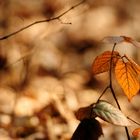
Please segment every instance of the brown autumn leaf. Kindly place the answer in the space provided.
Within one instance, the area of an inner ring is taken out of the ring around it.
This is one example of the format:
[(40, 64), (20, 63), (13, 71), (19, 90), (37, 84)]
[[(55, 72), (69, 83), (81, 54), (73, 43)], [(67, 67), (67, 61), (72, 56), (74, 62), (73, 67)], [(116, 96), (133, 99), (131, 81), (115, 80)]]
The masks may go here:
[(140, 136), (140, 128), (135, 128), (137, 129), (133, 130), (132, 134), (135, 138), (136, 137)]
[(95, 113), (94, 115), (92, 111), (93, 107), (91, 106), (86, 106), (88, 107), (83, 107), (79, 109), (78, 110), (75, 114), (77, 119), (81, 121), (85, 119), (94, 118), (96, 117)]
[(136, 95), (139, 90), (139, 84), (138, 75), (136, 71), (130, 62), (125, 62), (121, 59), (119, 59), (116, 64), (115, 69), (115, 75), (118, 82), (124, 91), (124, 92), (128, 98), (129, 102), (131, 100), (134, 95)]
[(111, 51), (106, 51), (100, 55), (96, 57), (92, 65), (92, 70), (93, 74), (97, 74), (102, 73), (108, 71), (109, 71), (110, 67), (111, 56), (112, 54), (112, 58), (113, 62), (112, 60), (113, 63), (113, 67), (115, 65), (120, 56), (118, 52), (116, 51), (114, 51), (113, 56)]
[(103, 134), (101, 125), (100, 124), (96, 119), (85, 119), (83, 120), (82, 120), (76, 129), (72, 136), (71, 140), (98, 140), (101, 135)]

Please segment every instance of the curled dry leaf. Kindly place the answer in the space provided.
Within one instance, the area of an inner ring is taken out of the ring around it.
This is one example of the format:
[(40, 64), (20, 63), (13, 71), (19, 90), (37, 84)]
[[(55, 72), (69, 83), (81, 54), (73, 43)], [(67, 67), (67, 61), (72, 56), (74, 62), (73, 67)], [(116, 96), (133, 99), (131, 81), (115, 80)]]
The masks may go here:
[(125, 62), (121, 59), (117, 61), (115, 68), (115, 75), (118, 82), (124, 91), (124, 92), (128, 98), (129, 102), (132, 98), (132, 97), (138, 93), (140, 87), (138, 86), (140, 86), (139, 83), (137, 71), (134, 67), (136, 67), (135, 63), (134, 65), (134, 62), (132, 66), (131, 62)]
[(89, 107), (83, 107), (78, 110), (75, 114), (77, 119), (81, 121), (82, 120), (91, 118), (95, 118), (96, 116), (96, 115), (92, 113), (92, 106), (87, 106)]
[(119, 53), (116, 51), (113, 52), (113, 55), (111, 51), (106, 51), (100, 55), (96, 57), (92, 65), (92, 70), (93, 74), (97, 74), (102, 73), (108, 71), (109, 71), (110, 67), (111, 55), (112, 57), (112, 58), (113, 62), (112, 60), (113, 65), (111, 66), (115, 66), (115, 65), (117, 61), (120, 57)]
[(95, 119), (85, 119), (83, 120), (82, 120), (78, 126), (73, 134), (73, 136), (72, 136), (71, 140), (98, 140), (101, 135), (103, 134), (101, 126), (99, 122)]
[(107, 102), (102, 100), (101, 100), (97, 103), (96, 104), (94, 108), (93, 106), (93, 112), (99, 117), (105, 121), (106, 121), (115, 125), (123, 126), (127, 126), (131, 124), (130, 123), (126, 116), (117, 108), (116, 108)]
[(132, 37), (120, 36), (124, 38), (124, 41), (130, 43), (136, 47), (140, 47), (140, 42), (137, 41), (131, 38)]
[(116, 42), (116, 44), (124, 42), (130, 43), (136, 47), (140, 47), (140, 42), (139, 42), (135, 40), (130, 37), (124, 36), (106, 36), (108, 37), (104, 37), (102, 41), (102, 42), (107, 43), (115, 44)]
[(135, 138), (136, 137), (140, 136), (140, 128), (135, 128), (137, 129), (133, 130), (132, 134)]

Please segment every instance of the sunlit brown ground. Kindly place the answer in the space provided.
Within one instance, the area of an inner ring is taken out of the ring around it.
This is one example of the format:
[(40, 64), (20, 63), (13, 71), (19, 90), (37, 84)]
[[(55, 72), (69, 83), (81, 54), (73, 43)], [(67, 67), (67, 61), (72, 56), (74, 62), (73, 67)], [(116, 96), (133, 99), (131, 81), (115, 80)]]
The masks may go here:
[[(111, 50), (112, 45), (100, 43), (103, 37), (110, 35), (123, 35), (130, 36), (140, 42), (140, 19), (139, 15), (140, 11), (140, 0), (114, 0), (110, 1), (106, 0), (87, 0), (85, 3), (72, 10), (61, 18), (63, 23), (57, 20), (32, 26), (32, 27), (8, 39), (0, 41), (0, 140), (70, 140), (72, 134), (79, 123), (74, 114), (79, 107), (87, 106), (96, 101), (108, 83), (108, 73), (101, 74), (97, 76), (93, 76), (91, 70), (91, 65), (95, 57), (106, 50)], [(35, 21), (53, 17), (60, 14), (80, 1), (76, 0), (19, 0), (0, 0), (0, 37), (12, 32)], [(124, 113), (128, 116), (140, 122), (140, 95), (135, 96), (130, 103), (116, 82), (114, 76), (114, 87), (118, 99)], [(126, 135), (123, 127), (114, 126), (103, 121), (99, 120), (103, 129), (104, 135), (99, 140), (126, 140)], [(140, 65), (140, 49), (124, 43), (117, 46), (117, 50), (123, 54), (125, 53), (132, 58)], [(102, 99), (106, 100), (112, 104), (116, 105), (110, 92), (107, 92)], [(131, 133), (134, 128), (139, 127), (132, 123), (129, 129), (130, 136), (132, 137)], [(65, 24), (71, 22), (71, 25)]]

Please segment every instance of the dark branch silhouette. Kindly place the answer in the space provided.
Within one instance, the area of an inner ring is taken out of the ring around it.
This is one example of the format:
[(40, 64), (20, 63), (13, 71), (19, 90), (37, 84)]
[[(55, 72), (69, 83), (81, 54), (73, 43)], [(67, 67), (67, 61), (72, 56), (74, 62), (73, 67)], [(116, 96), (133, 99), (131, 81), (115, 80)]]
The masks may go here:
[(66, 23), (62, 22), (61, 17), (62, 17), (69, 12), (80, 5), (86, 1), (84, 0), (82, 0), (82, 1), (73, 6), (59, 15), (58, 16), (47, 19), (36, 21), (26, 26), (25, 26), (14, 32), (10, 33), (9, 34), (2, 37), (0, 37), (0, 40), (4, 40), (13, 36), (19, 33), (28, 28), (32, 26), (40, 23), (49, 22), (54, 20), (58, 20), (61, 24), (72, 24), (70, 23)]

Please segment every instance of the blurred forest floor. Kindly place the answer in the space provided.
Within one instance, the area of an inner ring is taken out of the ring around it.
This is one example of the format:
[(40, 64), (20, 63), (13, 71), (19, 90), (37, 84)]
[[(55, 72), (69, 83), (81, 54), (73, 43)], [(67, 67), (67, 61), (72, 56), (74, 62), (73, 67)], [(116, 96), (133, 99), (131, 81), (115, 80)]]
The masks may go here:
[[(0, 140), (70, 140), (72, 134), (76, 128), (79, 122), (75, 117), (74, 113), (76, 112), (79, 107), (87, 106), (96, 101), (108, 82), (108, 77), (107, 73), (98, 75), (96, 77), (92, 75), (91, 65), (95, 57), (106, 50), (111, 50), (112, 45), (107, 45), (100, 42), (105, 36), (112, 35), (123, 35), (130, 36), (140, 42), (140, 29), (139, 25), (140, 21), (140, 0), (114, 0), (110, 1), (106, 0), (87, 0), (84, 3), (72, 10), (61, 18), (62, 22), (61, 24), (58, 20), (35, 25), (16, 35), (5, 40), (0, 41)], [(79, 0), (23, 0), (0, 0), (0, 37), (17, 30), (35, 21), (50, 18), (60, 14), (79, 2)], [(136, 95), (130, 104), (114, 79), (115, 90), (120, 104), (124, 113), (128, 116), (140, 122), (140, 95)], [(124, 140), (127, 138), (123, 127), (117, 127), (100, 120), (104, 134), (100, 139), (103, 140)], [(131, 57), (140, 65), (140, 51), (128, 44), (120, 44), (116, 49), (122, 53), (126, 53)], [(115, 105), (112, 95), (110, 93), (106, 93), (102, 98)], [(129, 129), (131, 135), (132, 130), (137, 127), (133, 124)], [(63, 24), (71, 22), (73, 24)]]

